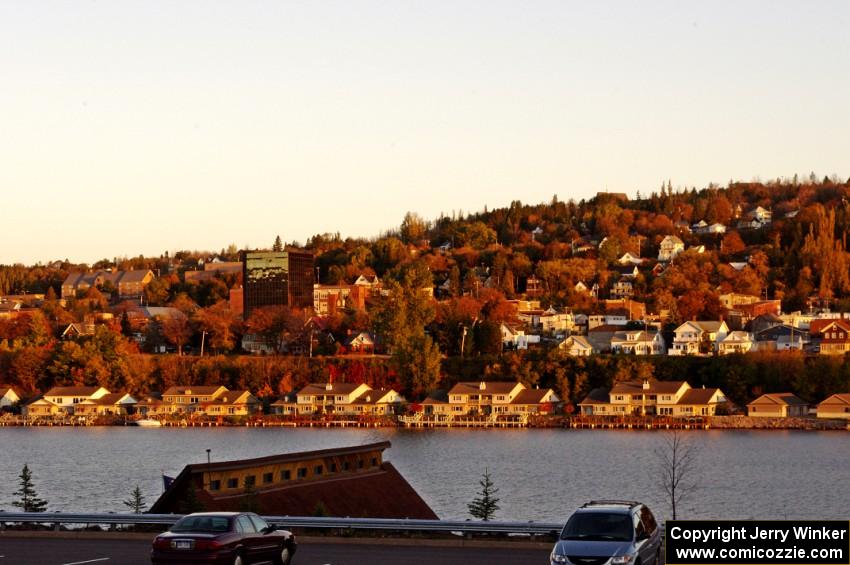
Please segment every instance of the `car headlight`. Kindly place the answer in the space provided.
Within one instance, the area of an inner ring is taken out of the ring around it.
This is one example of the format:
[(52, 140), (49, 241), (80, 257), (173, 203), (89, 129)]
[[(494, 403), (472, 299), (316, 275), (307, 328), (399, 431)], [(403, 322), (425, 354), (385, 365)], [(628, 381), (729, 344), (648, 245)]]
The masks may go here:
[(556, 554), (558, 553), (553, 552), (550, 557), (551, 564), (552, 563), (563, 564), (568, 563), (568, 561), (566, 555)]
[(611, 565), (625, 565), (629, 563), (632, 559), (631, 555), (626, 554), (626, 555), (615, 556), (611, 558)]

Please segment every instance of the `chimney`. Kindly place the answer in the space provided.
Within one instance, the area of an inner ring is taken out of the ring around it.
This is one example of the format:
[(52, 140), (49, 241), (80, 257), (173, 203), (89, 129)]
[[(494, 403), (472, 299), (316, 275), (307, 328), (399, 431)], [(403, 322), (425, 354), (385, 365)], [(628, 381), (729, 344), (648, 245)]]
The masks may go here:
[(649, 390), (650, 388), (650, 380), (645, 378), (643, 381), (643, 385), (642, 386), (643, 390)]
[(328, 382), (326, 385), (325, 389), (328, 391), (329, 391), (333, 390), (333, 384), (332, 382)]
[(483, 381), (481, 381), (479, 385), (479, 389), (481, 390), (485, 390), (486, 388), (486, 383)]

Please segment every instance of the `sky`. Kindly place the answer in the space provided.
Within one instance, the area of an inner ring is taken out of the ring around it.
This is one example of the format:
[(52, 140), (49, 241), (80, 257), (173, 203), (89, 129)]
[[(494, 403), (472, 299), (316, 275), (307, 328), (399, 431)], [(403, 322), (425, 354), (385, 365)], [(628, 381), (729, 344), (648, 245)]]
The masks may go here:
[(371, 237), (398, 226), (407, 210), (432, 220), (440, 215), (505, 206), (515, 199), (526, 203), (587, 198), (604, 191), (648, 194), (668, 179), (682, 187), (810, 174), (850, 176), (850, 8), (848, 1), (636, 1), (632, 2), (457, 0), (233, 1), (5, 0), (0, 11), (0, 264), (44, 262), (67, 258), (75, 262), (188, 249), (217, 250), (228, 246), (269, 247), (278, 233), (284, 241), (303, 241), (318, 233)]

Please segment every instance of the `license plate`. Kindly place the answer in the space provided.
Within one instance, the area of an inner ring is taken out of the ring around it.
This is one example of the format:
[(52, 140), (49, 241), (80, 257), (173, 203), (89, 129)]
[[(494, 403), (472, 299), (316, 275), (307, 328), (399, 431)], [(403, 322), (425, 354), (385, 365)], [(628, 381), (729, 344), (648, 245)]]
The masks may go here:
[(171, 542), (174, 549), (184, 550), (188, 549), (192, 549), (193, 545), (193, 540), (175, 540)]

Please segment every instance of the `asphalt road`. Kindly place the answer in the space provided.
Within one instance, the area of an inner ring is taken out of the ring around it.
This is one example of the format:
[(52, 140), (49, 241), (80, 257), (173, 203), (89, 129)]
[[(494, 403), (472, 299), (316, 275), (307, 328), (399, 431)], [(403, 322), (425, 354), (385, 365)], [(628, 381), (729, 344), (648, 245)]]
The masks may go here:
[[(349, 543), (331, 543), (310, 541), (300, 543), (293, 565), (415, 565), (419, 564), (460, 565), (521, 565), (548, 564), (549, 550), (542, 548), (430, 546)], [(149, 565), (150, 540), (143, 540), (20, 538), (0, 534), (0, 565)]]

